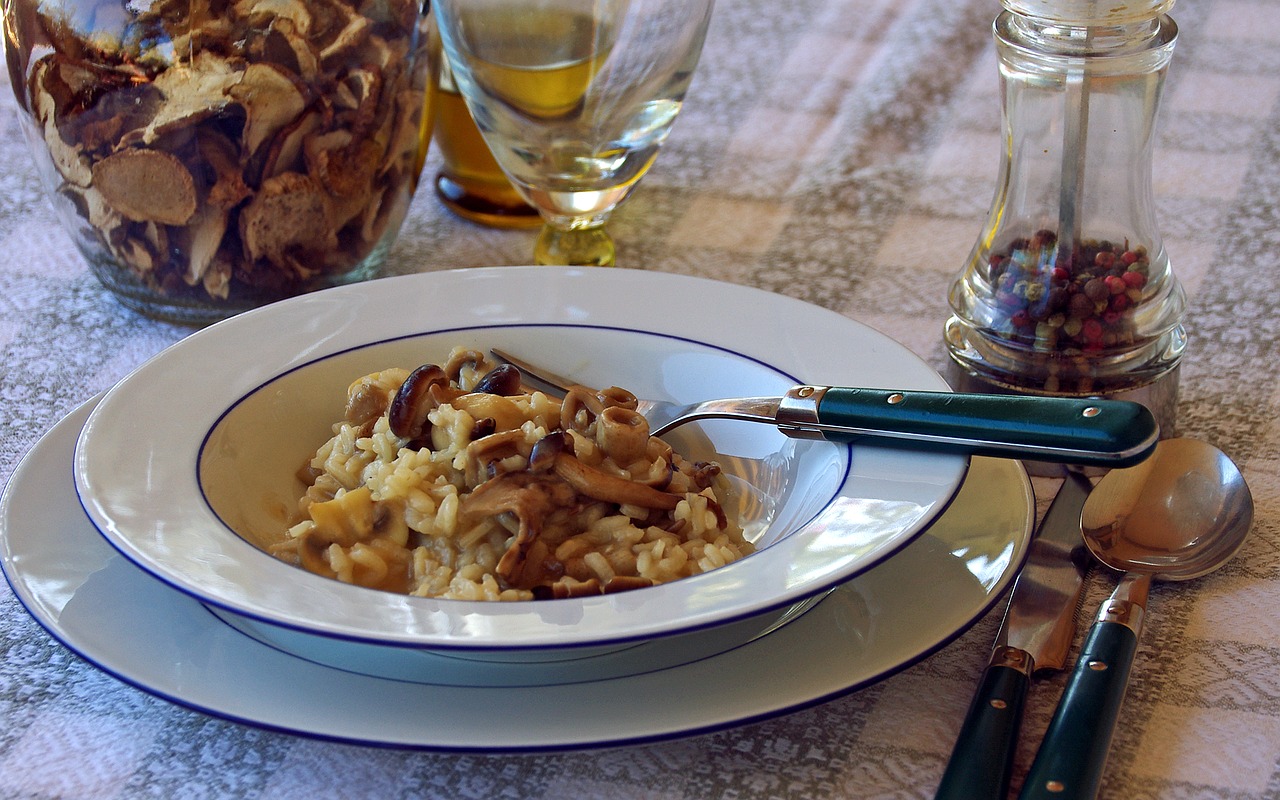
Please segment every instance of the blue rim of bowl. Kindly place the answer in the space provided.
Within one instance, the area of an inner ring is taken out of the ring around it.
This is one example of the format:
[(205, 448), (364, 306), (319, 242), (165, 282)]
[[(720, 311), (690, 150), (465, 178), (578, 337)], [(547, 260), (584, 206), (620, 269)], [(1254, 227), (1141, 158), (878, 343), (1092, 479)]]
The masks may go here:
[[(584, 636), (573, 636), (567, 645), (544, 637), (514, 643), (445, 641), (431, 635), (426, 638), (363, 636), (341, 627), (330, 630), (296, 625), (296, 619), (284, 620), (260, 615), (249, 606), (203, 594), (197, 585), (183, 585), (181, 576), (170, 577), (130, 551), (126, 543), (116, 541), (95, 519), (88, 500), (81, 492), (80, 479), (82, 474), (78, 466), (76, 489), (80, 504), (95, 527), (111, 546), (132, 562), (170, 587), (199, 601), (266, 623), (321, 636), (384, 645), (441, 650), (498, 651), (551, 649), (618, 644), (644, 640), (669, 633), (691, 631), (739, 620), (789, 605), (817, 592), (824, 591), (879, 564), (898, 553), (928, 528), (950, 506), (969, 471), (969, 460), (965, 459), (947, 469), (956, 471), (947, 480), (951, 489), (939, 495), (931, 503), (925, 516), (917, 519), (903, 535), (885, 544), (872, 555), (866, 555), (848, 572), (818, 578), (814, 583), (773, 602), (754, 604), (730, 613), (709, 615), (704, 609), (702, 618), (678, 628), (665, 627), (658, 631), (648, 627), (620, 635), (589, 634)], [(831, 311), (782, 295), (704, 278), (637, 270), (610, 270), (611, 282), (633, 287), (641, 280), (640, 289), (645, 290), (643, 282), (660, 276), (668, 283), (689, 284), (700, 290), (712, 287), (731, 294), (740, 301), (750, 302), (756, 296), (781, 305), (783, 311), (789, 310), (787, 303), (799, 310), (808, 309), (844, 324), (857, 325), (874, 335), (889, 340), (874, 329)], [(550, 281), (550, 285), (560, 287), (597, 286), (600, 275), (597, 271), (547, 268), (503, 268), (456, 269), (443, 272), (415, 274), (372, 282), (385, 285), (434, 277), (476, 275), (478, 285), (515, 273), (538, 274), (540, 286)], [(651, 335), (667, 335), (736, 355), (782, 375), (787, 374), (761, 359), (695, 339), (650, 331), (643, 331)], [(362, 291), (357, 284), (301, 297), (278, 305), (304, 303), (313, 297), (324, 296), (329, 300), (347, 299), (347, 293)], [(476, 325), (457, 325), (454, 329), (509, 328), (524, 324), (551, 326), (575, 324), (554, 320), (543, 323), (524, 323), (514, 320), (504, 323), (488, 323), (478, 319)], [(263, 314), (271, 313), (270, 308), (260, 308), (218, 325), (225, 326), (247, 318), (262, 319)], [(268, 558), (261, 550), (237, 535), (230, 533), (240, 546)], [(398, 332), (385, 338), (389, 342), (408, 336), (432, 335), (433, 331), (421, 331), (405, 335)], [(708, 574), (681, 580), (686, 584), (708, 579)], [(301, 577), (324, 581), (328, 579), (301, 573)], [(676, 287), (664, 285), (664, 291), (669, 295)], [(369, 343), (362, 343), (348, 349), (357, 349)], [(137, 369), (142, 371), (152, 359)], [(282, 569), (294, 569), (282, 563)]]
[[(230, 536), (266, 558), (271, 556), (244, 539), (217, 511), (208, 499), (200, 469), (209, 440), (224, 419), (255, 394), (293, 373), (346, 354), (410, 339), (487, 330), (510, 330), (523, 328), (601, 330), (681, 342), (714, 351), (766, 369), (793, 384), (802, 382), (798, 377), (766, 361), (729, 348), (678, 335), (619, 326), (557, 323), (497, 323), (481, 325), (455, 326), (414, 332), (351, 346), (297, 365), (266, 380), (242, 394), (223, 411), (204, 434), (194, 467), (197, 486), (207, 509)], [(511, 646), (437, 643), (426, 645), (341, 634), (288, 623), (209, 598), (172, 582), (157, 574), (156, 578), (178, 591), (212, 607), (261, 623), (272, 625), (282, 629), (341, 641), (451, 653), (509, 651)], [(711, 622), (666, 630), (662, 636), (696, 632), (770, 613), (795, 605), (814, 595), (828, 591), (849, 579), (843, 577), (815, 587), (812, 592)], [(636, 635), (614, 638), (603, 638), (584, 644), (557, 645), (553, 644), (520, 646), (520, 650), (537, 652), (638, 644), (652, 639), (653, 635)], [(823, 501), (817, 511), (794, 526), (800, 531), (817, 519), (836, 497), (849, 478), (852, 467), (852, 445), (841, 445), (843, 470), (835, 491)], [(859, 572), (873, 567), (914, 541), (913, 535), (884, 557), (862, 567)], [(427, 604), (464, 602), (437, 598), (408, 597), (409, 602)], [(300, 577), (334, 580), (302, 571)], [(570, 599), (557, 601), (510, 601), (528, 603), (575, 602)], [(954, 497), (954, 493), (934, 519), (943, 513)], [(143, 570), (153, 574), (145, 565), (134, 561)], [(680, 581), (694, 580), (699, 576), (691, 576)], [(925, 524), (917, 534), (929, 529)], [(732, 569), (733, 563), (719, 569)]]

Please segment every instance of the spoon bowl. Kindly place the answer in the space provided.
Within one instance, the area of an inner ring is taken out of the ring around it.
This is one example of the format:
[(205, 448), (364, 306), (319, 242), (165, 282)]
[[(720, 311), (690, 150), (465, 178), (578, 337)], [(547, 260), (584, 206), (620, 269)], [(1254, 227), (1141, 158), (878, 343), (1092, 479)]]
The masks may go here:
[(1201, 577), (1221, 567), (1240, 550), (1251, 527), (1254, 501), (1236, 465), (1217, 448), (1196, 439), (1161, 440), (1151, 457), (1134, 467), (1109, 471), (1092, 491), (1081, 513), (1081, 530), (1086, 546), (1103, 565), (1126, 573), (1113, 594), (1102, 606), (1081, 651), (1059, 705), (1026, 778), (1018, 800), (1076, 800), (1093, 798), (1097, 793), (1141, 632), (1151, 580), (1181, 581)]
[(1081, 526), (1086, 546), (1101, 563), (1117, 571), (1147, 573), (1159, 581), (1186, 581), (1206, 575), (1229, 561), (1243, 545), (1252, 522), (1253, 505), (1249, 489), (1235, 464), (1222, 451), (1200, 440), (1185, 438), (1161, 440), (1154, 455), (1135, 467), (1111, 471), (1095, 487), (1082, 511)]

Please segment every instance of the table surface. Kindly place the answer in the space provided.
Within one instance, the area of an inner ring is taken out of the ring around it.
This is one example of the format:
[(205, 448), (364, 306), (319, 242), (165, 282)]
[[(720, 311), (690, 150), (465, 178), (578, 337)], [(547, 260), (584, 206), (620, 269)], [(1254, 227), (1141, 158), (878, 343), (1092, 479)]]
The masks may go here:
[[(656, 165), (612, 223), (624, 266), (710, 277), (792, 295), (871, 324), (942, 369), (946, 289), (974, 243), (990, 202), (1001, 140), (991, 22), (999, 7), (994, 0), (721, 0), (686, 109)], [(1178, 431), (1214, 442), (1239, 463), (1255, 495), (1254, 533), (1238, 557), (1220, 572), (1191, 584), (1157, 585), (1101, 792), (1103, 798), (1274, 798), (1280, 796), (1280, 446), (1280, 352), (1272, 329), (1280, 307), (1280, 6), (1275, 0), (1184, 0), (1173, 13), (1182, 30), (1166, 88), (1155, 155), (1155, 190), (1165, 243), (1190, 298)], [(780, 718), (670, 742), (590, 752), (486, 755), (415, 752), (318, 741), (215, 719), (153, 697), (103, 674), (53, 641), (0, 585), (0, 798), (224, 797), (655, 798), (930, 798), (939, 779), (998, 625), (999, 608), (931, 657), (867, 689)], [(143, 318), (119, 305), (97, 284), (50, 212), (18, 129), (6, 86), (0, 146), (0, 481), (62, 416), (192, 330)], [(533, 233), (486, 230), (459, 220), (440, 207), (425, 181), (387, 266), (388, 273), (528, 262)], [(1013, 778), (1019, 786), (1065, 682), (1059, 675), (1035, 684)], [(1095, 572), (1085, 602), (1090, 615), (1112, 583)], [(1041, 477), (1034, 482), (1041, 510), (1056, 486)]]

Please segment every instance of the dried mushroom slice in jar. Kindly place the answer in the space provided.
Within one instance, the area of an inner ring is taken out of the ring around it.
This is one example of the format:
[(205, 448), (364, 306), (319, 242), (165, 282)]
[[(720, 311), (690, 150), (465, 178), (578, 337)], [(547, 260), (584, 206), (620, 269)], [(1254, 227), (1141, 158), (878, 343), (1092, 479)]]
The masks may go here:
[[(52, 47), (30, 47), (31, 64), (10, 58), (22, 70), (30, 125), (48, 153), (47, 176), (77, 230), (77, 243), (105, 282), (192, 302), (248, 306), (343, 280), (351, 270), (370, 266), (402, 222), (417, 182), (421, 125), (430, 73), (425, 24), (416, 1), (394, 0), (359, 5), (341, 0), (160, 0), (147, 4), (100, 3), (74, 17), (24, 0), (16, 0), (28, 28)], [(118, 30), (84, 30), (83, 20), (117, 19)]]

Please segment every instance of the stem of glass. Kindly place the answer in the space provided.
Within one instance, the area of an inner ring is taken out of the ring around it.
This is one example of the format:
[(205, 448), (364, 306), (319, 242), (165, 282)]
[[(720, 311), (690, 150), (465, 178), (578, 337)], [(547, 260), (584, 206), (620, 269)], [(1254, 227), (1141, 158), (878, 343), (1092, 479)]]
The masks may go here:
[(588, 227), (563, 228), (548, 224), (544, 226), (535, 243), (534, 252), (535, 264), (542, 265), (584, 266), (614, 266), (616, 262), (616, 249), (613, 240), (602, 224)]

